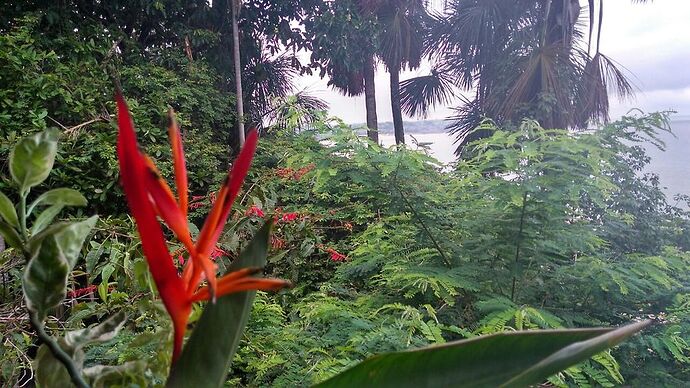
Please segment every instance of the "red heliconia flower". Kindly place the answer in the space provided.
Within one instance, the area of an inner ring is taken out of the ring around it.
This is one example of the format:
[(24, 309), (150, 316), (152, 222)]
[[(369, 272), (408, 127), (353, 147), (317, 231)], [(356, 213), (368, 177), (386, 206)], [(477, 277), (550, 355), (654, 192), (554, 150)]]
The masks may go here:
[[(261, 271), (257, 268), (248, 268), (232, 272), (216, 279), (216, 267), (210, 258), (230, 213), (232, 205), (240, 190), (253, 158), (258, 138), (256, 131), (252, 130), (247, 134), (246, 142), (220, 190), (196, 242), (192, 241), (187, 221), (188, 205), (188, 184), (181, 136), (171, 109), (170, 114), (169, 136), (172, 148), (177, 199), (151, 160), (139, 150), (132, 120), (123, 96), (116, 94), (119, 128), (117, 148), (121, 179), (128, 205), (135, 220), (149, 268), (164, 305), (172, 320), (174, 331), (173, 362), (179, 357), (187, 324), (193, 303), (232, 293), (250, 290), (276, 290), (289, 285), (285, 280), (256, 278), (251, 276)], [(158, 217), (170, 228), (190, 255), (180, 277), (168, 248)], [(203, 275), (209, 284), (202, 287)]]

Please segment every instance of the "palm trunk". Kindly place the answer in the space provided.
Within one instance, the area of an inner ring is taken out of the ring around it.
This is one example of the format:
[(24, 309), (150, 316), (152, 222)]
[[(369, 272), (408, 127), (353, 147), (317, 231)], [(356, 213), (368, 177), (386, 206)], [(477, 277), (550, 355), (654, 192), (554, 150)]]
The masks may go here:
[(245, 140), (244, 122), (243, 101), (242, 90), (241, 69), (240, 54), (238, 20), (241, 0), (232, 0), (232, 18), (233, 40), (233, 57), (235, 76), (236, 96), (237, 126), (238, 136), (240, 147), (244, 146)]
[(403, 122), (401, 108), (401, 104), (399, 82), (400, 62), (396, 61), (395, 65), (389, 69), (390, 75), (391, 103), (392, 112), (395, 136), (396, 144), (405, 144)]
[(378, 143), (378, 127), (376, 107), (375, 88), (375, 67), (373, 57), (372, 57), (367, 60), (364, 66), (365, 95), (366, 115), (366, 120), (368, 129), (367, 133), (369, 138), (374, 142)]

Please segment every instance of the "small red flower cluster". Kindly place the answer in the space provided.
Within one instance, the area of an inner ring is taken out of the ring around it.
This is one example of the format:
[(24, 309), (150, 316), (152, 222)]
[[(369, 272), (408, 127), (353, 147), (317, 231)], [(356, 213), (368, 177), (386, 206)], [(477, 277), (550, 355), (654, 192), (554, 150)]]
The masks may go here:
[(292, 179), (298, 181), (306, 174), (311, 171), (315, 168), (315, 163), (311, 163), (304, 167), (297, 170), (290, 168), (278, 168), (275, 170), (275, 174), (280, 177), (284, 179)]
[(92, 293), (96, 291), (97, 287), (96, 285), (92, 285), (82, 288), (80, 288), (67, 292), (67, 298), (76, 298)]
[(335, 262), (341, 262), (347, 260), (347, 256), (338, 252), (333, 248), (329, 247), (325, 247), (324, 245), (318, 243), (317, 247), (324, 251), (324, 252), (329, 254), (330, 259)]
[(261, 218), (265, 217), (263, 210), (255, 205), (253, 205), (248, 209), (246, 210), (245, 215), (246, 216), (251, 217), (249, 216), (253, 216)]
[(328, 248), (324, 251), (330, 255), (330, 259), (335, 262), (339, 262), (344, 261), (348, 258), (344, 255), (336, 251), (336, 250), (332, 248)]
[(298, 216), (298, 213), (294, 212), (290, 212), (292, 213), (286, 213), (282, 215), (281, 220), (281, 221), (286, 222), (290, 222), (296, 220)]
[(210, 254), (210, 258), (215, 261), (218, 257), (224, 256), (228, 256), (228, 253), (221, 249), (216, 246)]
[(205, 204), (205, 200), (208, 199), (208, 202), (210, 206), (214, 205), (216, 198), (216, 194), (215, 192), (211, 192), (208, 196), (192, 196), (189, 205), (189, 209), (197, 209), (203, 207)]

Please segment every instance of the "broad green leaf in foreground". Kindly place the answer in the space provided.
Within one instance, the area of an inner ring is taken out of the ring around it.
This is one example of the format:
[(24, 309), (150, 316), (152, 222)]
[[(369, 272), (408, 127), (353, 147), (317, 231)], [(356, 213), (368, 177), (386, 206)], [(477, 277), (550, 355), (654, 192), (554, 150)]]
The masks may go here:
[[(191, 387), (200, 388), (221, 386), (227, 375), (233, 357), (245, 328), (256, 291), (231, 294), (218, 299), (216, 303), (208, 303), (195, 327), (191, 336), (184, 347), (181, 355), (173, 367), (167, 383), (167, 387)], [(249, 267), (261, 267), (265, 266), (272, 223), (268, 221), (257, 233), (253, 239), (240, 255), (239, 259), (230, 266), (229, 272)]]
[(45, 180), (52, 169), (57, 151), (58, 130), (50, 129), (22, 139), (12, 150), (10, 157), (10, 172), (14, 180), (20, 188), (20, 193), (26, 193), (28, 189), (39, 184)]
[(55, 225), (47, 230), (32, 241), (31, 253), (32, 257), (25, 270), (23, 281), (23, 289), (28, 309), (38, 314), (39, 319), (45, 318), (47, 311), (55, 307), (64, 299), (65, 295), (68, 275), (76, 263), (77, 258), (85, 239), (97, 221), (98, 217), (94, 216), (81, 222), (64, 223)]
[(607, 328), (521, 331), (501, 333), (414, 350), (377, 355), (317, 385), (320, 388), (343, 387), (524, 387), (542, 382), (551, 375), (587, 359), (620, 342), (649, 325), (652, 321), (643, 321), (615, 329)]

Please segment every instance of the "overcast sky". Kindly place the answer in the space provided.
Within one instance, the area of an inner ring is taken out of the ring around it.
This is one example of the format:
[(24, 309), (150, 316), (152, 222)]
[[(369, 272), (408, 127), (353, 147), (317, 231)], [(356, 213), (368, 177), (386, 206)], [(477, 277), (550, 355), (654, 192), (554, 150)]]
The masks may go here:
[[(602, 52), (622, 64), (632, 75), (632, 79), (638, 90), (635, 100), (619, 102), (611, 100), (611, 114), (614, 119), (636, 107), (648, 112), (672, 109), (683, 115), (690, 115), (690, 0), (658, 0), (645, 4), (634, 4), (629, 0), (609, 0), (605, 2), (602, 42)], [(340, 95), (326, 86), (327, 80), (322, 80), (315, 76), (303, 76), (298, 82), (300, 87), (328, 102), (330, 106), (330, 113), (339, 117), (350, 123), (365, 123), (364, 97), (347, 97)], [(376, 76), (377, 111), (379, 122), (391, 121), (388, 76), (381, 67)], [(447, 107), (440, 107), (429, 115), (429, 119), (442, 119), (448, 116), (450, 111)], [(426, 73), (426, 68), (417, 71), (402, 73), (401, 80)], [(587, 1), (581, 0), (584, 8)], [(405, 118), (412, 121), (418, 118)]]

